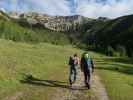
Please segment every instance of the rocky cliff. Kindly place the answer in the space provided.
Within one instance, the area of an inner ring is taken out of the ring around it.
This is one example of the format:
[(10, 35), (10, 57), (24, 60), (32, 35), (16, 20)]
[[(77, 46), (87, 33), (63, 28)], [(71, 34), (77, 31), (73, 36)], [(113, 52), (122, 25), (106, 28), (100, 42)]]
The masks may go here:
[(33, 12), (29, 12), (31, 13), (16, 14), (16, 12), (14, 16), (14, 13), (10, 13), (9, 16), (15, 19), (19, 20), (19, 22), (23, 22), (22, 21), (31, 25), (40, 25), (44, 27), (45, 28), (56, 31), (78, 31), (82, 28), (80, 27), (85, 24), (94, 20), (95, 19), (92, 19), (78, 15), (68, 16), (50, 16), (45, 14), (41, 14)]

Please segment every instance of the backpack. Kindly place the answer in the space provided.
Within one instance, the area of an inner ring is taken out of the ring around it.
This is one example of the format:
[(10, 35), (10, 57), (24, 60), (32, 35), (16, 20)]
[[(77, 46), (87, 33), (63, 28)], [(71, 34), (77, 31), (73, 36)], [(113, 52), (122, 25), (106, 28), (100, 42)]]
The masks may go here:
[(79, 62), (77, 57), (72, 58), (74, 59), (74, 65), (78, 65)]
[(87, 60), (86, 58), (87, 64), (89, 66), (91, 66), (91, 59), (90, 56)]
[(69, 65), (74, 65), (74, 61), (73, 57), (70, 56), (69, 61)]
[(73, 57), (70, 57), (69, 60), (69, 65), (76, 66), (74, 65), (78, 65), (78, 59)]
[(90, 58), (88, 54), (85, 54), (84, 59), (85, 57), (85, 61), (88, 67), (91, 67), (92, 66), (91, 61), (92, 63), (91, 56)]

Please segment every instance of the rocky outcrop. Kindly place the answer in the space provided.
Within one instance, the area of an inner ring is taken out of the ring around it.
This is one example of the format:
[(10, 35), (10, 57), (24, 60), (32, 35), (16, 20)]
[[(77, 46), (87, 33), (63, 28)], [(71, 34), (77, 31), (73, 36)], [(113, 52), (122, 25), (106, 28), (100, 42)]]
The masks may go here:
[(91, 28), (91, 27), (94, 23), (98, 21), (102, 21), (103, 22), (108, 21), (108, 18), (102, 17), (97, 18), (99, 19), (93, 19), (78, 15), (68, 16), (52, 16), (45, 14), (33, 12), (24, 13), (20, 14), (13, 12), (8, 15), (12, 18), (17, 20), (20, 24), (25, 26), (25, 25), (29, 24), (27, 25), (38, 27), (46, 28), (50, 30), (56, 31), (71, 32), (82, 32), (86, 31)]
[(47, 28), (47, 29), (55, 31), (72, 32), (84, 32), (88, 30), (89, 29), (91, 29), (92, 25), (96, 23), (94, 22), (100, 21), (105, 22), (109, 20), (109, 19), (104, 17), (100, 17), (97, 19), (93, 19), (78, 15), (68, 16), (52, 16), (45, 14), (33, 12), (22, 13), (12, 12), (8, 12), (8, 14), (5, 12), (1, 10), (0, 11), (0, 16), (5, 19), (8, 20), (12, 19), (17, 22), (21, 25), (25, 26), (27, 25), (31, 27), (31, 26), (33, 27), (34, 26), (39, 28), (39, 27), (43, 28)]
[(45, 27), (46, 27), (52, 30), (59, 31), (72, 31), (70, 30), (76, 31), (78, 29), (78, 25), (80, 25), (83, 21), (83, 17), (81, 16), (76, 15), (74, 16), (58, 16), (50, 17), (47, 23), (45, 23)]
[(0, 18), (4, 19), (5, 20), (10, 20), (10, 17), (4, 12), (6, 11), (0, 10)]
[(81, 25), (82, 25), (88, 22), (88, 21), (92, 21), (94, 19), (90, 19), (79, 15), (69, 16), (51, 16), (44, 14), (40, 14), (33, 12), (29, 12), (31, 13), (25, 13), (18, 15), (15, 14), (15, 17), (14, 17), (10, 15), (12, 18), (16, 18), (20, 20), (18, 21), (24, 21), (31, 25), (40, 25), (44, 27), (45, 28), (56, 31), (78, 31), (80, 29)]

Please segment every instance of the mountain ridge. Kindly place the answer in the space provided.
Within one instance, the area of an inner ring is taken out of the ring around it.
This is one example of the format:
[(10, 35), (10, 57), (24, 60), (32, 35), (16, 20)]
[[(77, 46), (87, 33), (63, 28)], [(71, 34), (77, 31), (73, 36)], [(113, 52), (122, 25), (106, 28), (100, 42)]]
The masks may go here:
[[(59, 38), (57, 37), (60, 37), (62, 42), (63, 42), (63, 39), (67, 39), (67, 41), (69, 40), (71, 44), (78, 45), (82, 46), (81, 47), (89, 48), (91, 46), (97, 49), (103, 49), (105, 53), (107, 49), (111, 47), (112, 49), (116, 50), (120, 48), (123, 48), (123, 52), (125, 50), (128, 55), (128, 56), (133, 55), (132, 53), (133, 43), (133, 15), (131, 15), (119, 17), (115, 19), (110, 19), (102, 17), (101, 17), (97, 19), (92, 19), (84, 17), (79, 15), (71, 16), (49, 16), (45, 14), (43, 15), (38, 15), (38, 13), (24, 14), (20, 14), (19, 17), (8, 16), (7, 14), (3, 14), (3, 11), (1, 14), (5, 21), (7, 17), (7, 19), (10, 20), (10, 23), (15, 23), (16, 27), (21, 27), (24, 33), (25, 34), (33, 34), (29, 37), (33, 39), (30, 40), (39, 41), (47, 41), (44, 39), (51, 38), (51, 39), (54, 44), (57, 40), (59, 44), (60, 44), (58, 40)], [(12, 26), (8, 26), (8, 22), (6, 23), (4, 27), (12, 27), (11, 29), (13, 29), (13, 27)], [(47, 35), (43, 40), (43, 36), (42, 38), (41, 35), (46, 35), (45, 33), (46, 31)], [(4, 29), (8, 30), (8, 32), (12, 34), (9, 29), (5, 28)], [(61, 36), (63, 33), (63, 38), (61, 38)], [(23, 37), (28, 39), (25, 35)], [(27, 32), (24, 32), (26, 28)], [(39, 38), (37, 38), (39, 34), (40, 34)], [(0, 26), (3, 28), (3, 25)], [(51, 34), (52, 33), (51, 37), (49, 34)], [(18, 31), (14, 32), (18, 35), (16, 32)], [(12, 30), (13, 33), (14, 30)], [(30, 31), (30, 32), (28, 31), (29, 29)], [(80, 45), (85, 45), (83, 46)], [(54, 35), (54, 39), (53, 37)]]
[(22, 22), (23, 19), (23, 22), (31, 25), (35, 25), (38, 24), (45, 28), (55, 31), (61, 31), (63, 32), (72, 31), (76, 32), (74, 31), (81, 31), (81, 28), (79, 28), (86, 24), (90, 22), (91, 23), (93, 21), (97, 20), (102, 21), (106, 21), (110, 19), (103, 17), (99, 17), (98, 19), (94, 19), (86, 17), (79, 15), (63, 16), (52, 16), (45, 14), (38, 13), (34, 12), (28, 12), (30, 13), (25, 13), (19, 14), (15, 13), (11, 13), (8, 15), (14, 19), (16, 19), (20, 22)]

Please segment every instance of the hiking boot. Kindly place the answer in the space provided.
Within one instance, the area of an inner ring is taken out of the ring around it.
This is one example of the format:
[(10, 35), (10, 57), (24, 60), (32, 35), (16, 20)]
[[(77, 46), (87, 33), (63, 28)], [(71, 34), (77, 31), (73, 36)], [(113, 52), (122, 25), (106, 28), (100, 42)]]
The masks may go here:
[(74, 84), (76, 81), (75, 79), (72, 83)]
[(90, 88), (90, 84), (86, 83), (85, 88), (86, 86), (89, 90)]
[(72, 82), (70, 80), (69, 85), (70, 83), (70, 87), (72, 87)]
[(88, 83), (87, 88), (90, 89), (90, 85)]

